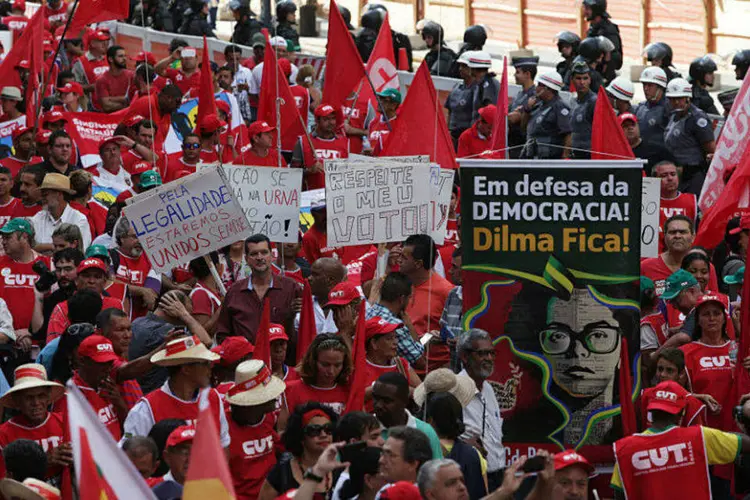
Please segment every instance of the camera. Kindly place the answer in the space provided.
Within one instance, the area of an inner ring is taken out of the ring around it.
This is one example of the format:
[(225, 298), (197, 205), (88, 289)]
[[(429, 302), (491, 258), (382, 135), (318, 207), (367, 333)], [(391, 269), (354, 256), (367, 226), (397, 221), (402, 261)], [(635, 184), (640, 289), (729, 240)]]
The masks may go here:
[(40, 276), (35, 285), (36, 290), (40, 292), (47, 292), (57, 281), (57, 277), (47, 266), (43, 261), (36, 261), (32, 266), (32, 270)]

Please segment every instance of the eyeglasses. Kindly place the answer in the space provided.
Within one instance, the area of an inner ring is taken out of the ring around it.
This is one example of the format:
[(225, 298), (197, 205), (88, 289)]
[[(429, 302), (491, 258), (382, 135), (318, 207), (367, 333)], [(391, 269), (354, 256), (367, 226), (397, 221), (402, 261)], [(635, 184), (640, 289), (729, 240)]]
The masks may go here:
[(331, 436), (334, 428), (333, 424), (329, 423), (324, 425), (316, 424), (311, 424), (304, 427), (303, 430), (304, 435), (308, 437), (317, 437), (324, 433)]
[(198, 149), (200, 148), (200, 144), (198, 143), (185, 143), (187, 144), (183, 144), (183, 148), (186, 149)]
[(496, 351), (493, 349), (484, 350), (480, 349), (464, 349), (468, 352), (475, 354), (479, 357), (496, 357)]
[(546, 326), (539, 334), (540, 345), (544, 353), (550, 355), (558, 355), (566, 353), (574, 348), (575, 344), (574, 340), (580, 342), (589, 352), (597, 354), (607, 354), (613, 352), (619, 344), (620, 336), (618, 327), (611, 325), (605, 321), (600, 321), (587, 324), (581, 332), (574, 331), (568, 325), (554, 322)]

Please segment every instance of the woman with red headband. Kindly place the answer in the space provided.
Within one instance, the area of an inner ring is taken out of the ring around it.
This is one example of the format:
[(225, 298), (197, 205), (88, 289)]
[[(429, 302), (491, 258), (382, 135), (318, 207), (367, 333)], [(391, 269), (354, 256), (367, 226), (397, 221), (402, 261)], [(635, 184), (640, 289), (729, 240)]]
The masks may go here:
[(332, 475), (329, 473), (322, 477), (312, 474), (311, 469), (325, 449), (332, 443), (332, 436), (338, 416), (327, 406), (316, 402), (308, 402), (302, 405), (297, 406), (289, 418), (288, 425), (282, 439), (287, 452), (282, 455), (276, 465), (271, 470), (261, 488), (258, 500), (272, 500), (291, 489), (298, 488), (305, 479), (310, 479), (318, 483), (314, 499), (324, 499), (333, 486)]

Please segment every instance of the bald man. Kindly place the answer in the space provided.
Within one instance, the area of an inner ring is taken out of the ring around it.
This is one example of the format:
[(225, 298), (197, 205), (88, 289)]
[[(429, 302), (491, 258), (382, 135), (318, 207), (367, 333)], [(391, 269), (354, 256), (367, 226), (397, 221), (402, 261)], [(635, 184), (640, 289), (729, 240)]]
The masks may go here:
[[(332, 288), (346, 279), (347, 272), (345, 267), (339, 260), (331, 258), (320, 258), (311, 265), (311, 273), (309, 277), (309, 281), (313, 297), (316, 326), (317, 333), (337, 333), (338, 330), (333, 320), (332, 312), (326, 314), (323, 308), (327, 302), (329, 293)], [(295, 329), (299, 329), (299, 313), (295, 318)]]

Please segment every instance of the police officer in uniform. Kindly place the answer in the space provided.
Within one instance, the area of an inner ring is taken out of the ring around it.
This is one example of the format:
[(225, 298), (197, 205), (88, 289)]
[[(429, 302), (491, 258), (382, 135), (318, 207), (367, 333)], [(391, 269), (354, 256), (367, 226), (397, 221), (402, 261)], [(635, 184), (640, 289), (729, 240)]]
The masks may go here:
[(510, 104), (507, 118), (508, 124), (508, 157), (512, 159), (519, 159), (521, 151), (521, 147), (526, 141), (526, 127), (532, 106), (536, 101), (536, 89), (534, 83), (536, 76), (539, 57), (533, 56), (533, 52), (526, 50), (510, 51), (511, 63), (515, 69), (515, 83), (523, 88)]
[[(581, 41), (578, 48), (579, 54), (575, 57), (571, 66), (581, 61), (587, 64), (590, 68), (591, 89), (595, 94), (603, 83), (603, 77), (596, 69), (604, 57), (604, 52), (598, 36), (597, 38), (587, 38)], [(568, 88), (572, 81), (572, 73), (569, 69), (563, 80), (565, 87)]]
[(667, 84), (667, 76), (662, 68), (655, 66), (650, 66), (643, 70), (640, 77), (646, 99), (637, 106), (635, 111), (642, 140), (655, 149), (664, 147), (664, 132), (669, 119), (669, 108), (664, 94)]
[(473, 101), (476, 83), (468, 65), (468, 54), (471, 52), (465, 52), (457, 59), (457, 64), (459, 76), (463, 81), (454, 88), (446, 99), (444, 105), (449, 111), (448, 127), (455, 147), (457, 147), (459, 137), (465, 130), (471, 127), (474, 108), (474, 102)]
[(563, 57), (563, 60), (557, 64), (556, 69), (560, 75), (563, 79), (568, 73), (573, 60), (578, 54), (578, 48), (581, 41), (580, 37), (576, 34), (570, 31), (562, 31), (557, 34), (555, 38), (560, 55)]
[(570, 110), (558, 95), (563, 86), (562, 77), (555, 71), (549, 71), (537, 77), (536, 94), (537, 103), (533, 107), (527, 128), (527, 141), (521, 158), (536, 159), (559, 159), (568, 158), (571, 144), (571, 137)]
[(713, 154), (715, 147), (715, 141), (711, 124), (706, 114), (691, 103), (692, 91), (690, 83), (681, 78), (674, 78), (667, 86), (666, 96), (669, 101), (670, 117), (664, 135), (665, 146), (677, 161), (678, 165), (682, 167), (680, 190), (698, 195), (700, 194), (708, 164), (707, 155)]
[(592, 128), (597, 96), (590, 88), (591, 81), (590, 76), (591, 69), (586, 63), (578, 62), (573, 64), (571, 68), (572, 80), (577, 92), (576, 105), (573, 109), (571, 121), (572, 135), (572, 146), (571, 157), (577, 159), (590, 159), (591, 140)]
[[(590, 23), (589, 29), (587, 33), (587, 38), (602, 36), (610, 41), (614, 46), (613, 50), (605, 55), (605, 61), (606, 65), (601, 68), (604, 79), (608, 82), (614, 79), (616, 75), (616, 71), (622, 67), (623, 59), (623, 48), (618, 26), (610, 21), (610, 15), (606, 12), (607, 6), (606, 0), (584, 0), (582, 5), (584, 16)], [(595, 93), (597, 90), (592, 87), (592, 89)]]
[(424, 59), (432, 75), (451, 77), (457, 77), (453, 73), (455, 63), (457, 59), (456, 53), (445, 44), (444, 38), (444, 32), (441, 25), (432, 21), (425, 21), (421, 35), (429, 50)]
[(712, 98), (706, 89), (714, 85), (714, 72), (717, 71), (717, 64), (707, 55), (691, 61), (689, 69), (689, 74), (692, 84), (692, 104), (708, 114), (718, 115), (719, 113)]
[(653, 66), (659, 67), (664, 70), (668, 81), (682, 76), (679, 72), (675, 71), (672, 65), (673, 52), (670, 46), (663, 42), (655, 42), (645, 46), (643, 53), (647, 58), (648, 62)]
[(485, 51), (471, 51), (465, 53), (468, 58), (468, 65), (476, 82), (476, 86), (474, 92), (474, 109), (472, 117), (472, 123), (479, 118), (478, 110), (488, 105), (496, 103), (499, 95), (500, 84), (496, 77), (496, 74), (490, 71), (492, 60), (490, 54)]
[(634, 87), (630, 79), (624, 76), (619, 76), (612, 81), (605, 89), (615, 112), (618, 116), (622, 114), (633, 112), (631, 101), (634, 95)]
[(750, 50), (741, 50), (736, 53), (732, 59), (732, 63), (735, 67), (735, 73), (736, 79), (740, 81), (744, 80), (744, 78), (750, 66)]

